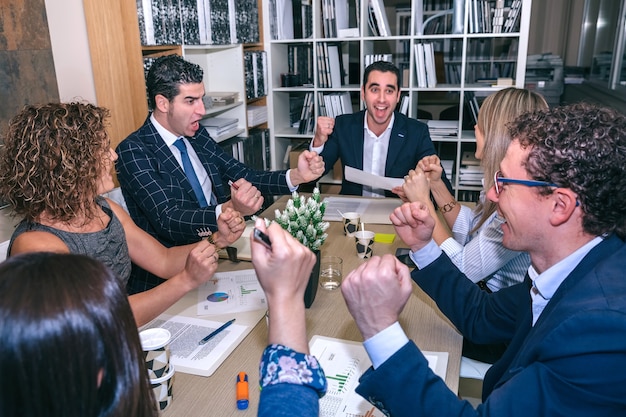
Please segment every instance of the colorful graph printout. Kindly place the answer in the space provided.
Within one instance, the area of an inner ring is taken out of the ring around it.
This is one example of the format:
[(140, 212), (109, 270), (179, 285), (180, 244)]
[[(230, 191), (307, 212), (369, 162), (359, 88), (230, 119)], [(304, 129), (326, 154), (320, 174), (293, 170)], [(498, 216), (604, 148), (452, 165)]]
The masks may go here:
[(233, 313), (257, 310), (267, 310), (267, 305), (265, 295), (256, 276), (254, 269), (243, 270), (228, 272), (216, 273), (213, 279), (198, 287), (198, 295), (197, 316)]
[[(314, 335), (309, 344), (311, 354), (317, 358), (323, 368), (327, 378), (328, 388), (326, 395), (320, 401), (320, 417), (383, 417), (382, 413), (354, 391), (359, 378), (371, 365), (369, 358), (361, 342), (357, 342)], [(448, 356), (448, 352), (423, 352), (429, 363), (429, 367), (440, 377), (445, 378)]]
[(221, 292), (217, 292), (215, 293), (209, 294), (206, 299), (210, 302), (222, 302), (228, 300), (229, 297), (227, 293)]

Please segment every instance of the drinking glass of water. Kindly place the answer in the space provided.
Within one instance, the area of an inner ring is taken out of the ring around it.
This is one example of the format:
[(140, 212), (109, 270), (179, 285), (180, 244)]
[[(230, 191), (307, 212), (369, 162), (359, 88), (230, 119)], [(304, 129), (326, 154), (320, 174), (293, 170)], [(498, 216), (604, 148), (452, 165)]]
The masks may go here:
[(327, 290), (334, 290), (340, 287), (342, 279), (342, 265), (343, 261), (342, 258), (334, 256), (323, 256), (320, 261), (320, 272), (319, 281), (321, 287)]

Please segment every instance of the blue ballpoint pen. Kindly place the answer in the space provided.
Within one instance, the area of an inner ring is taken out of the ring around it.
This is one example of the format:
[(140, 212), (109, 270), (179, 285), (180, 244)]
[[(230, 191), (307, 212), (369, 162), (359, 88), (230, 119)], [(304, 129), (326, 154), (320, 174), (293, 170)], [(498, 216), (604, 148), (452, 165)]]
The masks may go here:
[(212, 338), (218, 334), (232, 324), (235, 320), (236, 319), (231, 319), (202, 339), (199, 343), (199, 345), (202, 345), (206, 343)]

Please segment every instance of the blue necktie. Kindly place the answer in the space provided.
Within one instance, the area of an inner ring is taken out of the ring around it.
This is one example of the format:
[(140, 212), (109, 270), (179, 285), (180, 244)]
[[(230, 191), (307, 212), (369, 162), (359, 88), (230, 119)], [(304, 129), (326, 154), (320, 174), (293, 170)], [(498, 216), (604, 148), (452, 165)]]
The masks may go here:
[(198, 200), (200, 207), (208, 207), (207, 201), (195, 172), (192, 165), (188, 154), (186, 145), (182, 138), (180, 138), (174, 142), (174, 145), (180, 150), (183, 167), (185, 173)]

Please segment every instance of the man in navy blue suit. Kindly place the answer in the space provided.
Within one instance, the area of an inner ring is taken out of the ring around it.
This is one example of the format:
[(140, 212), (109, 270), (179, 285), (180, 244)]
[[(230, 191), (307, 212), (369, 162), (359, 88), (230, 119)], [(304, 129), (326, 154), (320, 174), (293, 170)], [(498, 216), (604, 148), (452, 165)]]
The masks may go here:
[[(262, 194), (273, 195), (289, 194), (300, 184), (315, 180), (322, 174), (324, 167), (323, 159), (314, 152), (305, 151), (300, 155), (296, 169), (268, 172), (252, 170), (223, 151), (198, 122), (206, 115), (202, 99), (205, 94), (202, 68), (178, 56), (170, 55), (156, 60), (150, 68), (146, 82), (151, 113), (142, 126), (118, 145), (116, 168), (121, 189), (130, 214), (135, 223), (166, 246), (188, 244), (210, 236), (217, 228), (217, 218), (225, 208), (231, 208), (244, 215), (253, 214), (261, 208), (263, 201)], [(161, 279), (134, 266), (128, 289), (131, 293), (147, 290), (161, 283)]]
[[(394, 110), (400, 99), (399, 69), (391, 63), (379, 60), (369, 65), (364, 72), (362, 89), (361, 93), (366, 109), (357, 113), (341, 115), (335, 118), (321, 116), (317, 119), (315, 136), (310, 146), (311, 150), (320, 154), (324, 159), (326, 166), (325, 174), (332, 168), (337, 160), (341, 160), (342, 172), (345, 172), (345, 165), (377, 175), (402, 179), (410, 170), (415, 169), (418, 163), (423, 157), (435, 154), (435, 149), (430, 137), (427, 125)], [(402, 187), (396, 187), (392, 192), (363, 185), (346, 180), (344, 176), (340, 193), (344, 194), (383, 197), (403, 196)], [(451, 185), (444, 171), (441, 176), (451, 193)]]
[[(503, 220), (503, 243), (507, 248), (529, 252), (532, 262), (525, 282), (491, 294), (482, 291), (463, 276), (431, 239), (434, 222), (425, 204), (418, 202), (404, 204), (393, 212), (391, 219), (398, 234), (411, 249), (411, 256), (418, 267), (412, 274), (393, 257), (373, 258), (348, 275), (340, 288), (364, 338), (364, 344), (374, 365), (361, 378), (357, 392), (391, 416), (465, 416), (482, 415), (505, 416), (626, 416), (626, 243), (626, 117), (611, 110), (584, 104), (577, 104), (520, 116), (510, 127), (512, 141), (487, 196), (496, 203)], [(427, 361), (413, 342), (408, 340), (398, 322), (398, 316), (412, 292), (411, 278), (428, 294), (462, 334), (476, 343), (509, 343), (506, 353), (487, 372), (483, 385), (483, 403), (476, 409), (449, 390), (443, 381), (429, 370)]]

